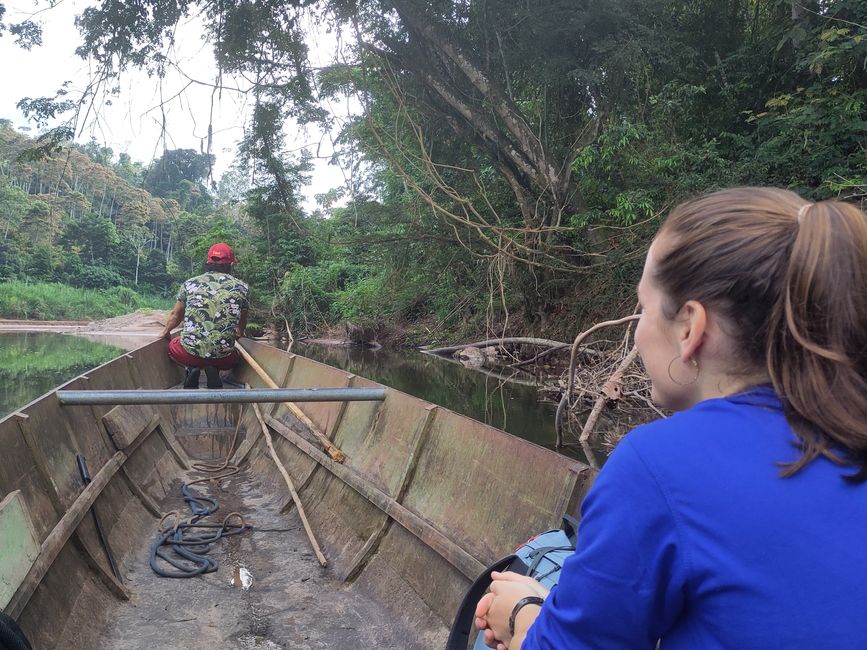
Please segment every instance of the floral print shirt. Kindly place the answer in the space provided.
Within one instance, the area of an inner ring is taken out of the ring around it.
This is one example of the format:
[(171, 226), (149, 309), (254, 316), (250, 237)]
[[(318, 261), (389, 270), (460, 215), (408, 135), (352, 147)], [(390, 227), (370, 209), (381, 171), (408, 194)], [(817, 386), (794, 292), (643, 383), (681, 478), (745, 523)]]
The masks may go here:
[(220, 272), (207, 272), (183, 282), (176, 299), (185, 304), (183, 327), (180, 335), (182, 347), (190, 354), (203, 358), (220, 358), (230, 355), (234, 348), (235, 334), (242, 310), (247, 309), (249, 305), (249, 289), (247, 284), (229, 274)]

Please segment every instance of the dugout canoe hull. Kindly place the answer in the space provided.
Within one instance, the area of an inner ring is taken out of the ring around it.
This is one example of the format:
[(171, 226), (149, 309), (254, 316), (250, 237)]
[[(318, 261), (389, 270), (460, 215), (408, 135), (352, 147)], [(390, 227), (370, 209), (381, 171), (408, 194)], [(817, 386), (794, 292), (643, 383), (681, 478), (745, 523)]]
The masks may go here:
[[(282, 405), (262, 405), (279, 456), (293, 479), (334, 577), (371, 597), (430, 643), (444, 642), (447, 626), (470, 581), (487, 565), (537, 532), (557, 526), (563, 513), (575, 512), (594, 475), (590, 467), (438, 406), (388, 388), (383, 402), (305, 403), (298, 406), (348, 457), (344, 464), (335, 463), (298, 428), (298, 420)], [(232, 458), (288, 503), (289, 493), (268, 451), (252, 409), (240, 405), (60, 406), (53, 391), (0, 421), (0, 608), (17, 620), (36, 648), (54, 648), (70, 641), (70, 629), (82, 625), (82, 598), (101, 605), (137, 598), (134, 590), (113, 577), (89, 510), (95, 505), (121, 572), (147, 559), (140, 557), (142, 537), (152, 535), (175, 478), (194, 459), (226, 456), (238, 416), (242, 421)], [(117, 358), (57, 388), (65, 390), (143, 388), (165, 389), (179, 384), (182, 372), (166, 357), (165, 342), (157, 341)], [(379, 387), (364, 378), (260, 343), (244, 342), (253, 357), (281, 387)], [(76, 463), (76, 454), (85, 454), (94, 482), (84, 488)], [(265, 385), (246, 364), (240, 368), (241, 379), (257, 388)]]

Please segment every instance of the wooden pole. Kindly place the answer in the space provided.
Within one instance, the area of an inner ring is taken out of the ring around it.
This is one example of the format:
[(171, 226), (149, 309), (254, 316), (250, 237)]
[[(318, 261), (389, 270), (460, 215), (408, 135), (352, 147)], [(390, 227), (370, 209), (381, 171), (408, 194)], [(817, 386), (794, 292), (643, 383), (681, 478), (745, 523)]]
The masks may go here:
[[(282, 402), (297, 419), (307, 426), (331, 458), (337, 462), (344, 463), (346, 459), (346, 455), (330, 441), (326, 435), (320, 431), (310, 419), (305, 415), (301, 409), (291, 402)], [(279, 387), (268, 374), (256, 361), (242, 345), (240, 341), (236, 341), (235, 346), (245, 360), (261, 379), (271, 388), (275, 389)]]
[(341, 481), (354, 490), (409, 532), (423, 542), (425, 546), (436, 552), (470, 580), (475, 580), (485, 569), (485, 565), (429, 522), (398, 502), (364, 477), (345, 465), (337, 464), (325, 454), (282, 422), (269, 416), (265, 418), (270, 428), (325, 468)]
[(308, 521), (302, 504), (299, 496), (296, 491), (292, 480), (278, 456), (274, 447), (270, 433), (257, 404), (253, 403), (253, 407), (256, 417), (259, 422), (264, 435), (272, 457), (287, 485), (297, 509), (310, 542), (321, 566), (327, 566), (327, 560), (321, 551)]

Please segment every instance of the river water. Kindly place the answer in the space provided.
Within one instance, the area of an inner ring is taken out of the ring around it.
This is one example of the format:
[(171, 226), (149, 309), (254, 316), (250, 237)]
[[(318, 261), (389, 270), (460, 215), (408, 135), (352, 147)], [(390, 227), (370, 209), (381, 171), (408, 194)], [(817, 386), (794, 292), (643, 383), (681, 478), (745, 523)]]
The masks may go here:
[(54, 333), (0, 332), (0, 414), (1, 418), (76, 376), (119, 355), (124, 351), (120, 348), (98, 343), (74, 336)]
[[(553, 404), (540, 402), (534, 386), (514, 383), (441, 359), (410, 350), (396, 351), (364, 349), (306, 344), (295, 344), (294, 352), (357, 374), (489, 424), (546, 447), (552, 447), (555, 439)], [(66, 381), (122, 353), (120, 348), (97, 343), (75, 336), (52, 333), (16, 333), (0, 333), (0, 418), (14, 411)]]
[[(554, 417), (556, 405), (540, 401), (535, 385), (507, 381), (478, 370), (466, 368), (460, 364), (412, 350), (395, 351), (296, 343), (292, 349), (296, 353), (348, 371), (481, 421), (546, 447), (553, 447), (555, 440)], [(523, 374), (514, 376), (519, 381), (532, 383), (532, 377)]]

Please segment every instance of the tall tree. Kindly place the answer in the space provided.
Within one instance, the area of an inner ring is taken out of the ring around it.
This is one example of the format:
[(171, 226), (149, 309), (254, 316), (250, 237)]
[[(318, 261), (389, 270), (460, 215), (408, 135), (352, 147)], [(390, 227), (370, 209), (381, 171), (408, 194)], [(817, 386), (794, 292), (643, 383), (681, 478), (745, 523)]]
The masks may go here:
[(143, 188), (155, 196), (176, 199), (184, 209), (192, 210), (210, 202), (207, 189), (201, 182), (210, 175), (214, 160), (214, 156), (197, 152), (191, 149), (166, 150), (162, 156), (151, 164), (144, 178)]

